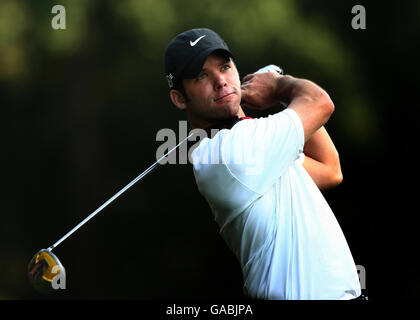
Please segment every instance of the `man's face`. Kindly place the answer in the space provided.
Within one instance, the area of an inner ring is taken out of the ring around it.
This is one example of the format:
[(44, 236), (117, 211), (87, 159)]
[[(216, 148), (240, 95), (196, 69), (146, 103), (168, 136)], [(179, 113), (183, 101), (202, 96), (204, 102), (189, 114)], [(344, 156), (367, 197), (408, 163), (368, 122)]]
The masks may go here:
[(184, 87), (188, 99), (186, 103), (189, 115), (200, 122), (213, 122), (234, 116), (238, 114), (241, 100), (241, 85), (238, 72), (234, 64), (231, 59), (219, 54), (212, 53), (206, 60), (201, 71), (197, 77), (192, 79), (184, 79)]

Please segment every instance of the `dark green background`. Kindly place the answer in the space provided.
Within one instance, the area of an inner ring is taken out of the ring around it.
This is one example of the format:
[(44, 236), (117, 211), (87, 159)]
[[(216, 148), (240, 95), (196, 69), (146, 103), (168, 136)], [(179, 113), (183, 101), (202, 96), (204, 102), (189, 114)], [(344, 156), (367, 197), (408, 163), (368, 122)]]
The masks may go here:
[[(420, 210), (414, 207), (419, 171), (415, 155), (417, 94), (419, 3), (414, 1), (372, 5), (368, 2), (251, 0), (237, 1), (114, 0), (32, 1), (2, 0), (0, 4), (0, 77), (2, 194), (0, 232), (0, 299), (44, 299), (29, 284), (25, 275), (27, 263), (38, 250), (48, 247), (156, 160), (156, 133), (165, 127), (178, 131), (178, 120), (185, 120), (185, 114), (170, 104), (163, 68), (163, 56), (167, 43), (186, 28), (211, 27), (224, 38), (235, 55), (241, 77), (271, 63), (281, 65), (288, 74), (312, 80), (327, 90), (337, 108), (326, 126), (340, 153), (344, 180), (340, 187), (324, 193), (343, 230), (357, 264), (365, 266), (370, 299), (395, 297), (404, 298), (418, 297), (417, 283), (420, 277), (415, 266), (415, 224), (411, 221)], [(67, 289), (50, 298), (95, 299), (191, 299), (242, 298), (242, 281), (239, 264), (222, 240), (207, 204), (197, 191), (191, 167), (187, 165), (166, 165), (151, 174), (54, 250), (67, 270)], [(351, 7), (364, 4), (367, 14), (367, 30), (353, 30)], [(66, 9), (66, 30), (54, 30), (51, 26), (53, 4), (63, 4)], [(250, 117), (264, 115), (245, 110)]]

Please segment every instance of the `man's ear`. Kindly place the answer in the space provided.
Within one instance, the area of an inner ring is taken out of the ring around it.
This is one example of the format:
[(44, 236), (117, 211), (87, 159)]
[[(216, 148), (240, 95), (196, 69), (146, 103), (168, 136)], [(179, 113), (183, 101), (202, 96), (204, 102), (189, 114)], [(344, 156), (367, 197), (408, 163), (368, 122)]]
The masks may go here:
[(185, 110), (187, 106), (186, 103), (185, 99), (183, 95), (180, 91), (173, 89), (171, 89), (169, 94), (172, 101), (175, 106), (182, 110)]

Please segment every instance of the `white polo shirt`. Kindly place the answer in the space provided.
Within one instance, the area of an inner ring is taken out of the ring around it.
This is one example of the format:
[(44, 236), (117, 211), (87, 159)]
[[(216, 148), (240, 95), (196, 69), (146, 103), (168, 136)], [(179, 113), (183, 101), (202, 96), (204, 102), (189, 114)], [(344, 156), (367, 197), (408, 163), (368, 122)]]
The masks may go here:
[(302, 165), (303, 161), (304, 132), (300, 118), (293, 109), (286, 110), (265, 118), (241, 120), (230, 129), (222, 129), (212, 139), (204, 138), (191, 155), (196, 183), (201, 194), (205, 197), (220, 228), (220, 234), (237, 257), (242, 269), (245, 294), (253, 298), (266, 299), (349, 299), (357, 297), (362, 293), (355, 264), (343, 233), (331, 209), (318, 188)]

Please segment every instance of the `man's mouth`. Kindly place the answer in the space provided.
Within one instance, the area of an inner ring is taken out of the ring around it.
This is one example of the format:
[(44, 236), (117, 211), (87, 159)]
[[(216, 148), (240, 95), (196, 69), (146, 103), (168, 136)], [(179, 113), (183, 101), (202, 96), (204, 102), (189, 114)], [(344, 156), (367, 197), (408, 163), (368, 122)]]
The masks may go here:
[(229, 92), (231, 93), (227, 93), (220, 96), (214, 99), (215, 102), (222, 101), (229, 96), (235, 93), (233, 92)]

